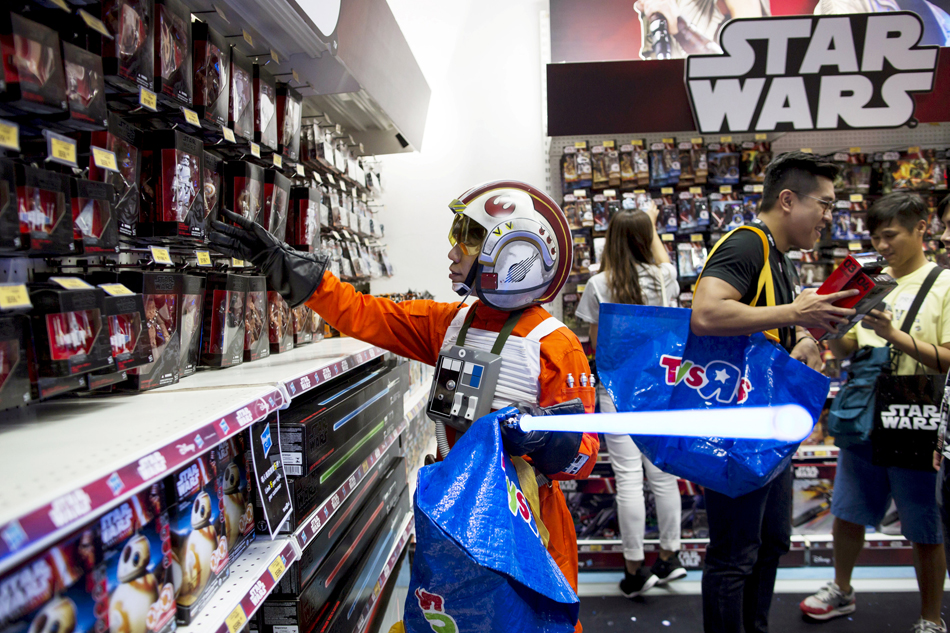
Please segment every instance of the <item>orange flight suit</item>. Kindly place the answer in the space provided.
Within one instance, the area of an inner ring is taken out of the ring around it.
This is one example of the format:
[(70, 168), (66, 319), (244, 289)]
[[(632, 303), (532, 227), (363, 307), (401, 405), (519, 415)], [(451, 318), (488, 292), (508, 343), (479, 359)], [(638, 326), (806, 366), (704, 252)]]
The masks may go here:
[[(434, 366), (440, 354), (447, 329), (460, 309), (468, 310), (469, 306), (425, 300), (416, 300), (399, 303), (360, 293), (327, 271), (319, 288), (305, 303), (342, 333), (386, 349), (396, 354)], [(541, 365), (539, 379), (539, 405), (545, 407), (580, 397), (588, 414), (594, 411), (595, 393), (593, 388), (579, 384), (581, 374), (591, 375), (588, 361), (576, 336), (564, 326), (541, 339)], [(564, 496), (557, 482), (540, 487), (541, 519), (550, 534), (548, 551), (572, 587), (577, 591), (578, 555), (575, 529)], [(561, 474), (548, 477), (555, 480), (584, 479), (590, 475), (600, 447), (597, 433), (584, 433), (579, 452), (589, 458), (575, 475)], [(510, 313), (496, 310), (477, 301), (472, 328), (496, 332), (501, 330)], [(550, 315), (540, 306), (532, 306), (524, 311), (511, 336), (524, 337)], [(450, 447), (455, 441), (454, 428), (445, 427)], [(568, 387), (568, 373), (574, 378), (574, 387)], [(580, 633), (583, 626), (578, 622), (575, 632)]]

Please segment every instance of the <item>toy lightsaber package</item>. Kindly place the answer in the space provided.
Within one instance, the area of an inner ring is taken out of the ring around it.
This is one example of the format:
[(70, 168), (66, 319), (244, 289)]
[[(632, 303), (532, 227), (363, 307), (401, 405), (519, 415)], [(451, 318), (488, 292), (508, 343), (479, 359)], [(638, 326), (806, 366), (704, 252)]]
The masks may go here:
[(856, 311), (847, 323), (839, 325), (836, 332), (832, 333), (820, 328), (809, 328), (809, 332), (818, 340), (835, 339), (840, 338), (873, 309), (876, 309), (888, 294), (897, 287), (897, 282), (893, 277), (882, 272), (886, 262), (880, 259), (876, 253), (864, 253), (849, 256), (834, 270), (817, 291), (820, 296), (846, 290), (857, 289), (859, 294), (839, 300), (833, 304), (838, 307), (852, 308)]

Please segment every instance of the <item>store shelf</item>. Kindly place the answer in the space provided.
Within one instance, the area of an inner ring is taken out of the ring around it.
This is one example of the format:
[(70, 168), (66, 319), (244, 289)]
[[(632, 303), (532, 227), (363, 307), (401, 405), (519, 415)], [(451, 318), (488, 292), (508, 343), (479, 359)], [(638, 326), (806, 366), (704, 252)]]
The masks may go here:
[(176, 629), (181, 633), (237, 633), (257, 610), (274, 587), (287, 568), (297, 560), (299, 556), (291, 538), (284, 537), (273, 540), (257, 540), (232, 564), (228, 580), (219, 588), (210, 602), (189, 626)]
[(0, 479), (11, 484), (0, 488), (0, 574), (61, 538), (71, 530), (90, 521), (168, 473), (274, 411), (289, 404), (290, 399), (384, 353), (382, 349), (354, 339), (331, 339), (257, 362), (217, 371), (203, 371), (175, 385), (139, 394), (101, 398), (66, 398), (4, 413), (5, 423), (0, 429)]
[(406, 518), (398, 539), (387, 557), (386, 562), (375, 584), (373, 597), (365, 607), (357, 623), (356, 632), (361, 633), (365, 631), (372, 620), (371, 616), (398, 559), (414, 534), (414, 517), (411, 510)]

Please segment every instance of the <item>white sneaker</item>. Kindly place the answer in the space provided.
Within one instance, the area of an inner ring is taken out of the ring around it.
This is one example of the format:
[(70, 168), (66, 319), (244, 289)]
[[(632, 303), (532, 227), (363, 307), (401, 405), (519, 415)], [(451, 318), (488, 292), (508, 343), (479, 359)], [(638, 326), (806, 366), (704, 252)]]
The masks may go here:
[(855, 612), (856, 608), (856, 601), (853, 587), (847, 595), (833, 582), (830, 582), (815, 594), (808, 597), (800, 603), (800, 608), (804, 615), (813, 619), (823, 621)]
[(918, 622), (913, 625), (912, 633), (947, 633), (947, 628), (946, 624), (942, 619), (940, 624), (937, 624), (928, 620), (921, 618)]

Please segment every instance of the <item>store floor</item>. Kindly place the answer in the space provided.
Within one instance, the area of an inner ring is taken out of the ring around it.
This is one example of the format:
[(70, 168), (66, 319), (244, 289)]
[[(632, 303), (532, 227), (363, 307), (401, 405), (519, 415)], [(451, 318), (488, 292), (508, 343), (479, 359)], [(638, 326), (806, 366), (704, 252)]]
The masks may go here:
[[(919, 600), (913, 567), (861, 567), (855, 570), (854, 586), (858, 594), (858, 610), (851, 616), (823, 623), (804, 622), (798, 607), (799, 602), (833, 577), (832, 568), (780, 568), (770, 618), (770, 633), (825, 633), (908, 632), (919, 613)], [(617, 586), (623, 574), (618, 572), (582, 572), (579, 577), (580, 615), (586, 633), (607, 633), (632, 631), (702, 633), (701, 572), (694, 571), (665, 588), (655, 588), (643, 597), (631, 601), (621, 595)], [(400, 619), (409, 581), (409, 566), (405, 561), (400, 570), (395, 589), (384, 613), (379, 631), (386, 633), (392, 623)], [(950, 582), (947, 582), (944, 618), (950, 611)]]
[[(770, 616), (770, 633), (863, 633), (867, 631), (909, 631), (919, 612), (919, 599), (913, 569), (908, 567), (867, 567), (857, 569), (853, 583), (858, 594), (858, 610), (851, 616), (823, 623), (804, 621), (797, 604), (833, 577), (832, 569), (817, 568), (780, 569)], [(618, 631), (637, 631), (694, 633), (702, 631), (701, 576), (699, 572), (690, 572), (687, 577), (664, 588), (657, 588), (640, 598), (630, 600), (620, 595), (616, 585), (623, 576), (619, 573), (583, 573), (580, 580), (581, 618), (586, 633), (598, 633)], [(950, 608), (950, 600), (946, 600), (945, 609)]]

